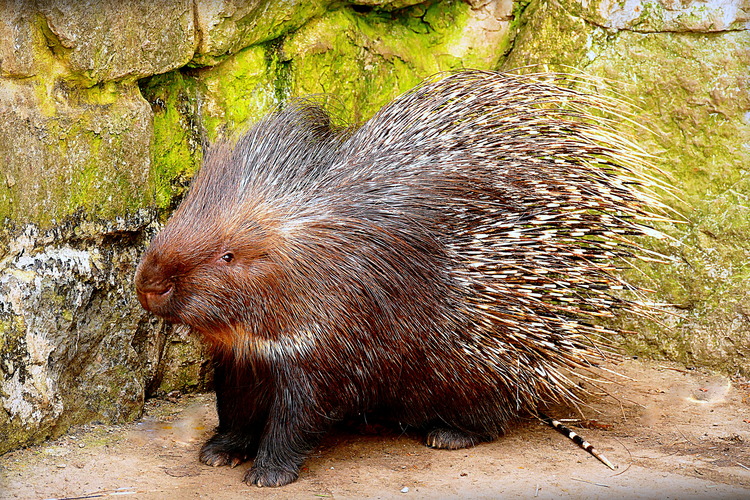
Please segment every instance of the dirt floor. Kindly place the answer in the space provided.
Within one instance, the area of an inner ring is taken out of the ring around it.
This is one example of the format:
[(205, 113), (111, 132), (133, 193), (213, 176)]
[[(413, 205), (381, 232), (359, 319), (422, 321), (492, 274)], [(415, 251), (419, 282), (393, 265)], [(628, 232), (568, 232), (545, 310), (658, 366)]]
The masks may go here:
[(629, 361), (616, 367), (625, 377), (618, 386), (609, 386), (610, 397), (590, 398), (583, 427), (570, 426), (597, 446), (619, 468), (613, 472), (562, 436), (538, 422), (523, 422), (502, 439), (466, 450), (433, 450), (422, 446), (418, 435), (375, 428), (377, 432), (337, 431), (331, 434), (306, 462), (298, 482), (279, 489), (262, 489), (245, 485), (242, 480), (247, 464), (234, 469), (205, 467), (196, 460), (199, 447), (217, 423), (211, 395), (184, 396), (150, 402), (141, 421), (121, 426), (90, 425), (77, 428), (54, 442), (0, 456), (0, 499), (57, 499), (126, 497), (142, 499), (239, 498), (466, 498), (694, 498), (731, 499), (750, 498), (750, 383), (672, 365)]

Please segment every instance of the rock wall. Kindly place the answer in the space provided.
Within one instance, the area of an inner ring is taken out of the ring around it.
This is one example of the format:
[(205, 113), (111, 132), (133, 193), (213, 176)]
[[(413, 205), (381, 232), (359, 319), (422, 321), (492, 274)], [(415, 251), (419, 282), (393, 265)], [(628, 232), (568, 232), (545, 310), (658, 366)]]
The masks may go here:
[(632, 319), (625, 324), (641, 332), (623, 340), (631, 351), (714, 367), (730, 373), (750, 374), (750, 212), (750, 101), (750, 7), (745, 0), (680, 1), (610, 0), (299, 1), (246, 0), (188, 1), (103, 0), (96, 2), (18, 0), (0, 3), (0, 255), (0, 452), (58, 434), (74, 423), (96, 420), (115, 422), (138, 416), (145, 396), (177, 389), (204, 389), (211, 377), (199, 343), (183, 330), (173, 328), (143, 313), (132, 294), (132, 276), (140, 253), (180, 199), (201, 160), (202, 144), (242, 129), (289, 97), (324, 93), (347, 123), (361, 122), (389, 100), (433, 73), (459, 68), (581, 70), (601, 78), (601, 91), (615, 92), (636, 105), (636, 120), (655, 131), (641, 138), (676, 188), (670, 202), (689, 222), (666, 228), (675, 240), (653, 247), (675, 259), (669, 266), (644, 267), (638, 277), (677, 313), (660, 324)]

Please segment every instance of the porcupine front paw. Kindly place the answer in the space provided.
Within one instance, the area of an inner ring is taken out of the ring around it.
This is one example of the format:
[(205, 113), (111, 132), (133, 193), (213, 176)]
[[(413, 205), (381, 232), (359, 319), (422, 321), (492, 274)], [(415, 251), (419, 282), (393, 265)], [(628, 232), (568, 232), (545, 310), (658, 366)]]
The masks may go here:
[(202, 446), (199, 456), (199, 460), (205, 464), (214, 467), (224, 466), (228, 465), (233, 468), (248, 460), (250, 457), (245, 447), (237, 444), (237, 438), (226, 434), (215, 434)]
[(449, 450), (473, 447), (482, 442), (490, 441), (491, 438), (477, 434), (469, 433), (454, 429), (446, 428), (436, 428), (428, 433), (425, 444), (429, 447), (439, 449), (449, 449)]
[(266, 467), (262, 466), (258, 467), (254, 466), (246, 472), (243, 481), (249, 485), (255, 485), (259, 487), (280, 487), (291, 483), (298, 479), (299, 472), (296, 470), (293, 471), (282, 467)]

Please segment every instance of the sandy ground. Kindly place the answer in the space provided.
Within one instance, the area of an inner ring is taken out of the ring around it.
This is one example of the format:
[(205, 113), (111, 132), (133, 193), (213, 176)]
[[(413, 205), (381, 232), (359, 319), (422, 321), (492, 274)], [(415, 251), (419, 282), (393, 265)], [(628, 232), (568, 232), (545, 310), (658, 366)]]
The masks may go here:
[[(627, 377), (617, 386), (609, 387), (610, 397), (590, 397), (583, 428), (570, 425), (607, 455), (619, 468), (613, 472), (550, 428), (536, 422), (523, 422), (502, 439), (467, 450), (433, 450), (422, 446), (419, 435), (377, 428), (369, 433), (342, 430), (331, 433), (309, 459), (296, 483), (279, 489), (262, 489), (241, 483), (247, 464), (236, 468), (211, 468), (196, 461), (199, 447), (217, 423), (211, 395), (197, 395), (150, 401), (141, 421), (121, 426), (90, 425), (77, 428), (54, 442), (0, 456), (0, 499), (87, 498), (189, 499), (276, 498), (436, 498), (692, 498), (733, 499), (750, 498), (750, 383), (672, 365), (628, 361), (616, 368)], [(575, 410), (558, 410), (557, 417), (571, 416)]]

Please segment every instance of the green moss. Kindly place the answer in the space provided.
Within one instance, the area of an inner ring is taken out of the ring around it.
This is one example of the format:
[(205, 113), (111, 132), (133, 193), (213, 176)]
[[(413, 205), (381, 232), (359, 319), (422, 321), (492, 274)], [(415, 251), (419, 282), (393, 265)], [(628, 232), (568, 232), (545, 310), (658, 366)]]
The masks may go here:
[(23, 316), (12, 314), (0, 317), (0, 357), (5, 356), (13, 356), (22, 352), (22, 348), (25, 343), (24, 334), (26, 328)]
[(311, 19), (323, 13), (329, 1), (325, 0), (304, 1), (297, 0), (281, 2), (267, 1), (259, 2), (247, 9), (247, 13), (241, 17), (228, 16), (222, 19), (209, 30), (202, 45), (190, 64), (194, 67), (218, 65), (231, 55), (251, 46), (262, 46), (298, 29)]
[(570, 72), (572, 68), (576, 68), (589, 49), (592, 35), (596, 29), (580, 18), (570, 14), (555, 3), (546, 0), (527, 2), (519, 2), (514, 12), (515, 17), (512, 26), (516, 34), (514, 40), (514, 48), (502, 62), (500, 68), (506, 71), (527, 67), (526, 71), (543, 71)]
[(62, 308), (59, 312), (61, 319), (67, 323), (71, 323), (75, 320), (74, 313), (70, 309)]
[(0, 216), (9, 217), (20, 223), (33, 222), (46, 227), (82, 209), (92, 217), (111, 218), (139, 209), (147, 201), (148, 193), (145, 188), (151, 127), (146, 104), (134, 90), (133, 86), (108, 84), (87, 89), (69, 88), (59, 82), (53, 85), (43, 80), (21, 82), (5, 81), (3, 90), (29, 103), (23, 113), (16, 112), (0, 113), (0, 154), (5, 162), (1, 183), (6, 186), (0, 190), (0, 204), (4, 209)]
[(244, 50), (227, 58), (215, 67), (171, 72), (144, 80), (140, 84), (142, 95), (150, 103), (154, 115), (149, 186), (157, 206), (164, 208), (172, 206), (186, 190), (190, 180), (200, 164), (202, 155), (202, 141), (212, 142), (221, 136), (230, 136), (237, 131), (246, 129), (250, 124), (269, 112), (277, 105), (275, 83), (273, 79), (276, 69), (274, 61), (268, 58), (268, 46), (256, 46)]
[(204, 358), (201, 345), (185, 338), (179, 339), (174, 338), (167, 346), (165, 356), (170, 362), (169, 368), (161, 380), (157, 389), (157, 394), (165, 394), (175, 390), (188, 391), (205, 390), (206, 382), (206, 368), (203, 364), (194, 362), (198, 359)]
[(451, 1), (447, 2), (430, 2), (394, 12), (386, 12), (375, 10), (359, 13), (349, 8), (341, 8), (311, 21), (286, 39), (281, 49), (279, 59), (291, 66), (290, 94), (295, 95), (325, 94), (336, 96), (338, 105), (346, 114), (345, 119), (351, 122), (359, 122), (369, 117), (378, 109), (398, 95), (411, 88), (426, 77), (439, 72), (466, 67), (490, 69), (497, 63), (495, 48), (472, 40), (464, 40), (471, 13), (470, 6), (463, 2)]
[(210, 140), (214, 140), (220, 135), (229, 135), (238, 130), (246, 129), (250, 124), (271, 111), (278, 105), (274, 76), (277, 72), (276, 59), (268, 57), (269, 44), (249, 47), (228, 58), (215, 67), (194, 71), (200, 85), (200, 91), (204, 100), (201, 111), (202, 123)]
[(4, 175), (0, 174), (0, 225), (6, 224), (10, 220), (14, 218), (14, 200), (17, 196), (14, 188), (17, 182), (15, 177), (11, 172), (6, 172)]
[(5, 337), (6, 333), (9, 329), (11, 322), (7, 320), (0, 319), (0, 352), (2, 352), (6, 342)]
[[(100, 191), (100, 185), (99, 181), (103, 174), (101, 170), (101, 166), (97, 160), (98, 154), (101, 149), (101, 138), (95, 136), (90, 139), (89, 145), (92, 156), (73, 176), (69, 192), (67, 196), (68, 207), (68, 211), (72, 213), (80, 207), (86, 207), (96, 195), (96, 192)], [(61, 185), (66, 179), (58, 179)]]
[[(669, 34), (647, 35), (624, 33), (601, 62), (594, 62), (585, 69), (591, 72), (634, 82), (627, 90), (641, 108), (639, 119), (659, 132), (641, 141), (649, 150), (659, 152), (659, 165), (670, 173), (678, 195), (669, 200), (690, 222), (674, 229), (674, 234), (683, 244), (679, 250), (679, 257), (688, 266), (683, 276), (675, 276), (670, 272), (675, 266), (660, 268), (666, 275), (658, 279), (666, 285), (677, 279), (689, 293), (674, 297), (671, 301), (684, 304), (692, 299), (709, 305), (716, 300), (722, 300), (723, 291), (737, 286), (748, 273), (750, 258), (750, 208), (747, 203), (750, 181), (747, 175), (750, 155), (745, 145), (750, 143), (750, 125), (745, 122), (744, 114), (750, 107), (750, 100), (741, 82), (750, 58), (726, 57), (730, 54), (741, 55), (750, 42), (750, 36), (741, 33), (699, 37), (691, 34)], [(626, 46), (628, 58), (619, 57)]]
[[(213, 66), (156, 76), (141, 82), (141, 90), (154, 111), (154, 138), (152, 146), (152, 171), (149, 183), (159, 207), (168, 207), (181, 194), (200, 160), (198, 137), (202, 134), (210, 142), (245, 130), (254, 122), (291, 97), (324, 94), (331, 97), (332, 106), (346, 123), (358, 122), (367, 118), (383, 105), (431, 74), (464, 66), (489, 69), (497, 63), (497, 57), (488, 55), (494, 49), (482, 40), (465, 40), (465, 30), (471, 20), (471, 8), (465, 3), (457, 0), (449, 2), (432, 2), (392, 12), (368, 9), (361, 13), (349, 8), (341, 8), (309, 21), (303, 27), (284, 38), (253, 45), (231, 55), (221, 55), (221, 62)], [(220, 47), (219, 40), (208, 41)]]
[(153, 113), (153, 137), (151, 145), (151, 169), (149, 179), (149, 187), (156, 205), (161, 208), (169, 207), (185, 191), (190, 179), (200, 163), (202, 154), (201, 145), (201, 132), (196, 121), (197, 109), (195, 80), (175, 71), (144, 80), (141, 84), (141, 91), (144, 97), (151, 105)]

